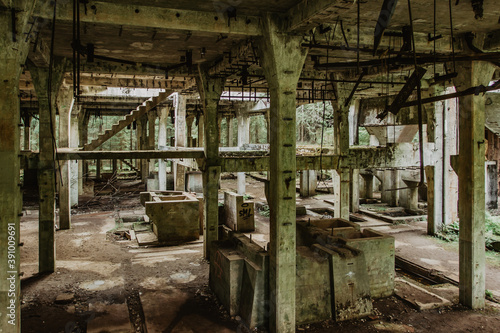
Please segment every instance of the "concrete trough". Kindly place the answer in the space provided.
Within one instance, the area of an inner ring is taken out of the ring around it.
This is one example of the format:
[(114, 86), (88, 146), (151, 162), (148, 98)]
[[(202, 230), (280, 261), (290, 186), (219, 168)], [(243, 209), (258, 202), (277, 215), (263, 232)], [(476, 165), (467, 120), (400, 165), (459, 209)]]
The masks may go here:
[(159, 244), (171, 245), (191, 241), (198, 240), (201, 231), (202, 221), (202, 212), (203, 207), (202, 203), (194, 194), (185, 192), (175, 191), (155, 191), (153, 192), (145, 192), (141, 193), (141, 203), (145, 206), (147, 215), (152, 223), (153, 232), (157, 236)]

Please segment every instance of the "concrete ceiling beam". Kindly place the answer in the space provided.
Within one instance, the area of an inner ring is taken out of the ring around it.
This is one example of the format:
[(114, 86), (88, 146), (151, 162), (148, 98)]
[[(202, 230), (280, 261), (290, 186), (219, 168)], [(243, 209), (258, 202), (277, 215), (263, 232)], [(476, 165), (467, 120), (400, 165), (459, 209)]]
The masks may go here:
[[(120, 4), (95, 1), (90, 1), (87, 5), (88, 10), (86, 15), (82, 10), (80, 21), (88, 23), (121, 25), (164, 29), (206, 32), (218, 34), (231, 34), (240, 35), (257, 36), (261, 34), (259, 23), (260, 18), (255, 16), (242, 16), (235, 20), (228, 21), (227, 17), (214, 12), (207, 12), (166, 8), (149, 6)], [(57, 20), (66, 21), (73, 21), (73, 15), (72, 4), (68, 2), (58, 4), (56, 16)], [(45, 19), (52, 19), (52, 9), (44, 5), (45, 1), (38, 5), (35, 11), (35, 16), (41, 17)]]
[(288, 31), (300, 31), (305, 32), (317, 26), (322, 20), (322, 16), (323, 16), (341, 3), (344, 6), (350, 6), (343, 1), (335, 0), (303, 0), (295, 6), (290, 9), (287, 14), (289, 18), (288, 23)]

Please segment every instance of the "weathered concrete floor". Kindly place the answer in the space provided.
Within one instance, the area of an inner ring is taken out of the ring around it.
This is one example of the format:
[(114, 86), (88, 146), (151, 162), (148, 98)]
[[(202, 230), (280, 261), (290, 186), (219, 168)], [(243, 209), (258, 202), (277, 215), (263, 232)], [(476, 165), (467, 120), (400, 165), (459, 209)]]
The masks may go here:
[(222, 312), (208, 289), (208, 265), (202, 258), (203, 243), (199, 241), (188, 245), (164, 248), (137, 248), (136, 243), (129, 241), (111, 241), (105, 233), (115, 227), (114, 212), (103, 212), (73, 216), (73, 230), (57, 231), (57, 271), (51, 276), (36, 277), (37, 265), (37, 236), (38, 232), (36, 214), (23, 217), (21, 241), (25, 243), (21, 254), (22, 270), (25, 274), (22, 285), (22, 332), (74, 332), (77, 327), (83, 332), (146, 332), (170, 332), (234, 332), (239, 324)]
[[(73, 216), (73, 230), (57, 231), (57, 272), (49, 276), (37, 277), (38, 227), (37, 212), (22, 217), (21, 230), (21, 240), (25, 244), (21, 249), (22, 270), (24, 274), (22, 286), (22, 332), (69, 332), (73, 329), (90, 332), (144, 332), (146, 327), (151, 332), (244, 332), (236, 318), (231, 319), (214, 298), (208, 288), (208, 265), (202, 258), (202, 243), (164, 248), (138, 248), (130, 241), (112, 241), (106, 238), (106, 232), (114, 227), (115, 212), (100, 212)], [(484, 312), (468, 311), (460, 307), (444, 308), (419, 312), (395, 297), (374, 302), (375, 316), (358, 321), (337, 323), (329, 322), (313, 325), (300, 326), (298, 331), (317, 332), (414, 332), (431, 331), (435, 332), (472, 331), (495, 332), (500, 324), (499, 312), (490, 309)], [(383, 225), (377, 228), (393, 233), (397, 240), (397, 252), (403, 256), (421, 253), (424, 249), (413, 248), (399, 243), (433, 245), (443, 247), (442, 251), (454, 251), (433, 238), (429, 239), (424, 235), (423, 224), (418, 224), (391, 226), (384, 222), (368, 221), (364, 226)], [(257, 224), (264, 244), (268, 231), (268, 219), (259, 216)], [(318, 207), (327, 206), (321, 196), (304, 200), (302, 204)], [(441, 254), (432, 257), (435, 249), (430, 247), (429, 255), (419, 257), (430, 259), (444, 259)], [(451, 298), (458, 292), (452, 289), (443, 291), (443, 297)], [(258, 184), (254, 184), (257, 191), (263, 191)], [(451, 265), (448, 261), (441, 266)]]

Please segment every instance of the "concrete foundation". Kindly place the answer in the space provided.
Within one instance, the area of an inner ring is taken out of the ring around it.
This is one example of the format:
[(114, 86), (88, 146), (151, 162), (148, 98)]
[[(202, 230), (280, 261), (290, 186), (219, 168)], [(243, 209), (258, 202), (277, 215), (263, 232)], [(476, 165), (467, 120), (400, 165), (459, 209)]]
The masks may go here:
[(170, 191), (157, 192), (141, 192), (141, 203), (146, 207), (146, 213), (152, 222), (153, 226), (153, 231), (161, 244), (176, 244), (189, 241), (198, 240), (200, 233), (200, 218), (201, 202), (193, 195), (189, 193)]
[[(366, 316), (372, 312), (372, 299), (392, 295), (394, 290), (394, 238), (368, 229), (361, 232), (357, 224), (341, 219), (331, 219), (311, 220), (297, 220), (296, 277), (296, 306), (295, 311), (297, 324), (311, 323), (329, 319), (346, 320)], [(269, 276), (267, 252), (244, 235), (226, 229), (226, 240), (212, 243), (210, 273), (210, 286), (220, 300), (232, 315), (240, 315), (244, 323), (251, 328), (267, 325), (268, 301), (268, 293), (265, 282)]]

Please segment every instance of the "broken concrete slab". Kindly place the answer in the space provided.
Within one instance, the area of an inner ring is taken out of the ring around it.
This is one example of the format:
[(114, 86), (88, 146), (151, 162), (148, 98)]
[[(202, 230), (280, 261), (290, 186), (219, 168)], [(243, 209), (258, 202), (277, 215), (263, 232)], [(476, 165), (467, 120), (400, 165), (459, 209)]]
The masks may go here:
[(55, 301), (54, 299), (54, 303), (59, 304), (67, 304), (72, 302), (74, 298), (74, 294), (72, 293), (63, 293), (58, 295), (57, 294)]
[(452, 304), (450, 301), (423, 288), (414, 283), (408, 281), (400, 278), (395, 278), (395, 287), (394, 291), (397, 296), (401, 299), (408, 302), (418, 310), (427, 310), (444, 306), (448, 306)]

